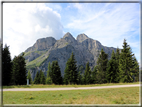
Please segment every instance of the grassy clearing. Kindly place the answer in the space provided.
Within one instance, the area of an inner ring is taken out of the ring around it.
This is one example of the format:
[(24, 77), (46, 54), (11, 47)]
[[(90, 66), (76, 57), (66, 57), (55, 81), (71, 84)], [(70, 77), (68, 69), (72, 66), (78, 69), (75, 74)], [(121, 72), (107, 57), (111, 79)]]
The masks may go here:
[(105, 89), (87, 90), (73, 90), (55, 91), (40, 91), (26, 92), (20, 91), (22, 92), (10, 92), (4, 91), (3, 94), (3, 103), (6, 104), (139, 104), (139, 87), (130, 87), (128, 88), (119, 88)]
[(3, 86), (4, 90), (6, 88), (56, 88), (69, 87), (89, 87), (102, 86), (106, 86), (119, 85), (126, 85), (135, 84), (139, 84), (139, 82), (135, 82), (133, 83), (113, 83), (101, 84), (97, 84), (83, 85), (53, 85), (55, 84), (51, 85), (41, 85), (43, 84), (35, 85), (37, 84), (26, 86), (28, 85), (22, 85), (8, 86)]

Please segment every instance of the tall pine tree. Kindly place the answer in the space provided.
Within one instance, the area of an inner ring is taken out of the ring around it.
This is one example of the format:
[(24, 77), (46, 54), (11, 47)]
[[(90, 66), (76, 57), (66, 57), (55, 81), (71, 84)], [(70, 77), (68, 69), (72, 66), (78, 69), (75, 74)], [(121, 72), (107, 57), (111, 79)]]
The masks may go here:
[(91, 82), (91, 70), (89, 66), (89, 62), (87, 62), (85, 70), (85, 75), (84, 73), (85, 80), (85, 84), (90, 84)]
[(43, 74), (42, 70), (40, 70), (39, 79), (40, 77), (40, 84), (46, 84), (46, 81), (44, 73)]
[(113, 49), (112, 53), (111, 58), (108, 62), (108, 64), (106, 72), (106, 79), (108, 83), (116, 83), (117, 81), (117, 70), (116, 72), (117, 68), (116, 57)]
[(132, 54), (130, 46), (128, 45), (125, 39), (124, 40), (123, 45), (123, 49), (121, 51), (119, 62), (119, 71), (120, 73), (119, 74), (120, 82), (132, 82), (133, 80), (133, 69), (132, 71), (133, 67), (133, 60), (132, 62), (133, 58), (131, 58), (135, 55), (133, 54)]
[(9, 48), (9, 46), (5, 45), (5, 46), (2, 50), (2, 85), (10, 85), (11, 76), (12, 70), (12, 65), (10, 53)]
[(73, 52), (72, 52), (71, 56), (68, 60), (66, 64), (66, 67), (64, 73), (64, 83), (67, 84), (77, 84), (77, 81), (78, 75), (76, 63)]
[(91, 83), (96, 84), (97, 82), (97, 66), (95, 66), (92, 72), (91, 77)]
[(12, 72), (12, 76), (11, 81), (13, 85), (25, 85), (26, 83), (26, 77), (27, 79), (26, 72), (26, 67), (25, 58), (23, 56), (25, 55), (23, 54), (19, 56), (15, 56), (13, 60)]
[(119, 80), (119, 60), (120, 54), (120, 50), (121, 49), (117, 48), (115, 56), (116, 58), (116, 81), (118, 84)]
[(49, 61), (48, 66), (47, 74), (46, 83), (48, 84), (52, 84), (51, 75), (51, 66)]
[(139, 81), (139, 64), (136, 58), (135, 57), (134, 55), (132, 58), (132, 60), (133, 68), (131, 69), (133, 73), (133, 81), (135, 82)]
[(34, 84), (40, 84), (40, 78), (38, 70), (34, 79)]
[(54, 61), (52, 62), (51, 71), (51, 79), (54, 84), (62, 84), (62, 78), (60, 68), (58, 64), (58, 61)]
[(97, 79), (99, 83), (106, 83), (107, 82), (106, 79), (106, 71), (108, 59), (108, 55), (102, 50), (104, 49), (101, 49), (101, 52), (97, 61), (97, 67), (98, 71), (97, 75)]

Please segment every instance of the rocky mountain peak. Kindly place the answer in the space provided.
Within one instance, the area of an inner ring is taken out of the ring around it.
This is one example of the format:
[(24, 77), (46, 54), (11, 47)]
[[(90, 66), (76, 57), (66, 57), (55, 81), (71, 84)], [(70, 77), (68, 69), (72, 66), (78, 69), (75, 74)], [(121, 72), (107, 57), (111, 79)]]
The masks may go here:
[(63, 38), (66, 42), (73, 43), (76, 41), (74, 37), (68, 32), (63, 36)]
[(62, 37), (65, 38), (73, 39), (75, 38), (71, 35), (72, 34), (68, 32)]
[(77, 41), (79, 42), (83, 42), (85, 40), (90, 38), (85, 34), (83, 33), (84, 34), (79, 34), (77, 37)]

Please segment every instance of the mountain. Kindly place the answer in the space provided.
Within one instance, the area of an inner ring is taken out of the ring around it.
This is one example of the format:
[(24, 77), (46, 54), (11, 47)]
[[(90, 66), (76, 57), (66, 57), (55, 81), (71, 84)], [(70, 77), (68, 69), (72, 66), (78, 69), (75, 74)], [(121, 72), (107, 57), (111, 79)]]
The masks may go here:
[(59, 40), (57, 40), (52, 37), (42, 38), (37, 40), (35, 44), (31, 47), (30, 47), (25, 51), (25, 55), (24, 56), (26, 61), (26, 65), (27, 71), (30, 70), (31, 72), (32, 79), (34, 79), (35, 76), (37, 71), (42, 70), (46, 76), (46, 72), (48, 69), (48, 63), (53, 61), (56, 60), (58, 61), (61, 71), (62, 76), (64, 75), (64, 71), (66, 64), (66, 63), (70, 56), (72, 52), (74, 53), (78, 68), (82, 66), (85, 70), (86, 63), (89, 62), (90, 64), (91, 70), (97, 63), (97, 59), (102, 48), (108, 54), (109, 58), (110, 59), (112, 51), (113, 49), (116, 53), (116, 48), (103, 46), (99, 41), (91, 39), (87, 35), (83, 34), (79, 34), (76, 39), (68, 32)]

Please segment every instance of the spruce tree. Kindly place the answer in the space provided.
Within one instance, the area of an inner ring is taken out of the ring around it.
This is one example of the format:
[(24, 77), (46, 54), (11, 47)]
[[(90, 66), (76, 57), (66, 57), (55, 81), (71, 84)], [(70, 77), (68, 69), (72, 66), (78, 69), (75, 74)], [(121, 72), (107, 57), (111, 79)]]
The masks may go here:
[(26, 72), (26, 65), (25, 60), (24, 56), (23, 58), (24, 54), (21, 55), (16, 57), (16, 55), (13, 60), (12, 72), (12, 76), (11, 81), (13, 85), (25, 85), (26, 83), (26, 77), (27, 79)]
[(116, 83), (117, 81), (117, 74), (116, 76), (117, 72), (117, 70), (116, 72), (117, 68), (116, 59), (115, 54), (113, 49), (112, 53), (111, 58), (108, 62), (108, 64), (106, 72), (106, 79), (108, 83)]
[(66, 67), (64, 73), (65, 73), (64, 76), (64, 83), (67, 84), (77, 84), (77, 81), (78, 75), (76, 63), (73, 52), (72, 52), (71, 56), (68, 60), (66, 64)]
[(40, 77), (40, 84), (46, 84), (46, 81), (44, 73), (43, 74), (42, 70), (40, 70), (39, 79)]
[(52, 84), (51, 75), (51, 66), (49, 61), (48, 66), (47, 74), (46, 83), (48, 84)]
[(62, 84), (62, 80), (60, 68), (57, 61), (53, 61), (52, 63), (51, 70), (51, 79), (54, 84)]
[(135, 82), (139, 81), (139, 64), (136, 58), (135, 57), (134, 55), (132, 58), (132, 62), (133, 66), (132, 64), (133, 68), (131, 70), (133, 73), (133, 81)]
[(34, 84), (39, 84), (40, 82), (39, 73), (38, 70), (34, 79)]
[(102, 50), (104, 49), (101, 49), (101, 52), (97, 61), (97, 70), (98, 68), (97, 78), (99, 83), (106, 83), (107, 82), (106, 79), (106, 71), (108, 59), (108, 55)]
[(133, 80), (133, 69), (132, 71), (133, 67), (133, 60), (132, 62), (133, 58), (131, 58), (135, 55), (133, 54), (132, 54), (130, 46), (128, 45), (125, 39), (124, 38), (123, 47), (123, 48), (120, 55), (119, 64), (119, 71), (120, 73), (119, 74), (120, 82), (132, 82)]
[(69, 75), (68, 66), (68, 62), (67, 60), (65, 71), (64, 69), (64, 74), (63, 83), (67, 85), (68, 83), (69, 85)]
[(91, 82), (91, 70), (89, 66), (89, 62), (87, 62), (85, 70), (85, 75), (84, 73), (85, 79), (85, 84), (90, 84)]
[(116, 81), (118, 84), (119, 80), (119, 60), (120, 54), (120, 50), (121, 49), (117, 48), (115, 56), (116, 58)]
[(29, 79), (29, 84), (32, 84), (32, 80), (30, 70), (28, 72), (27, 79)]
[(11, 83), (13, 85), (17, 85), (18, 84), (19, 76), (18, 77), (20, 69), (19, 66), (18, 62), (18, 58), (15, 56), (12, 62), (13, 63), (12, 70)]
[(80, 84), (83, 82), (81, 82), (82, 80), (82, 73), (83, 72), (79, 71), (78, 76), (78, 80), (77, 80), (79, 85)]
[(12, 65), (10, 53), (9, 48), (9, 46), (5, 45), (5, 46), (2, 50), (2, 85), (10, 85), (11, 76), (12, 70)]
[(97, 66), (95, 66), (92, 72), (91, 77), (91, 83), (96, 84), (97, 82)]

